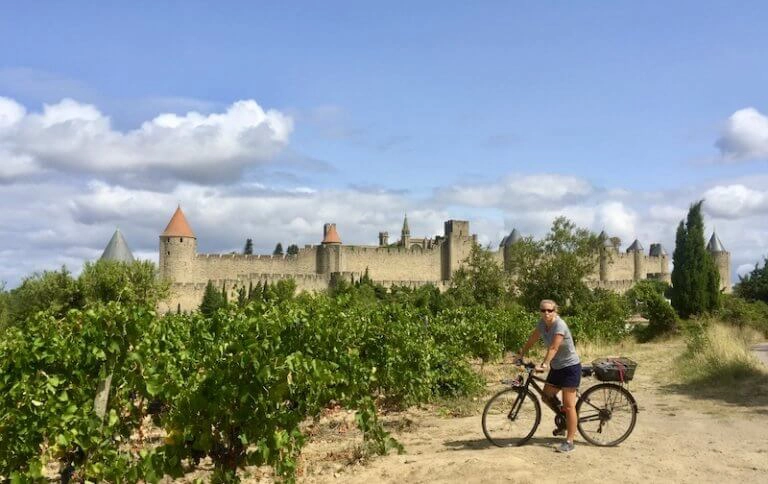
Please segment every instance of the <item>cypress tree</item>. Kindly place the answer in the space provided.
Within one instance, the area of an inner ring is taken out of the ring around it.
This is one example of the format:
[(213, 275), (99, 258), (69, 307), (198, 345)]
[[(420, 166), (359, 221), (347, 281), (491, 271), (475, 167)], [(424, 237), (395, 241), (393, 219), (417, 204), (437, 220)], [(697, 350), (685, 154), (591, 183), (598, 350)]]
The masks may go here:
[(684, 223), (681, 219), (676, 234), (675, 248), (673, 254), (673, 269), (671, 275), (671, 281), (672, 285), (671, 294), (671, 304), (679, 314), (683, 314), (683, 308), (690, 308), (689, 298), (690, 288), (689, 272), (682, 269), (686, 266), (687, 234)]
[(247, 301), (247, 295), (246, 291), (245, 286), (241, 286), (238, 290), (238, 305), (239, 307), (243, 307), (246, 305)]
[(273, 255), (280, 256), (284, 255), (282, 243), (278, 242), (273, 252)]
[(243, 254), (248, 255), (252, 255), (253, 253), (253, 243), (251, 238), (247, 238), (245, 246), (244, 249)]
[(672, 305), (683, 318), (695, 314), (700, 314), (717, 308), (719, 300), (719, 274), (711, 255), (706, 249), (704, 239), (704, 225), (701, 210), (703, 199), (690, 207), (685, 226), (681, 220), (676, 237), (676, 246), (673, 254), (672, 291)]
[(207, 316), (213, 315), (219, 308), (224, 307), (226, 304), (221, 291), (217, 291), (210, 279), (207, 284), (202, 302), (200, 306), (200, 312)]

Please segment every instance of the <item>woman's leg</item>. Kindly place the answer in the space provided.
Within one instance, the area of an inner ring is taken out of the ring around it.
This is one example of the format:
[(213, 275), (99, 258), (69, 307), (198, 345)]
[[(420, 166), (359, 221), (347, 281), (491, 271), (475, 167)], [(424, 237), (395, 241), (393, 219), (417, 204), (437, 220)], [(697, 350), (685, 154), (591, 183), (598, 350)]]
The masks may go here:
[(566, 416), (566, 423), (567, 433), (566, 440), (572, 443), (577, 429), (578, 416), (576, 410), (576, 388), (563, 388), (562, 391), (563, 405)]
[(548, 383), (545, 383), (545, 384), (542, 390), (545, 396), (551, 400), (551, 399), (555, 397), (560, 390), (560, 388), (555, 386)]

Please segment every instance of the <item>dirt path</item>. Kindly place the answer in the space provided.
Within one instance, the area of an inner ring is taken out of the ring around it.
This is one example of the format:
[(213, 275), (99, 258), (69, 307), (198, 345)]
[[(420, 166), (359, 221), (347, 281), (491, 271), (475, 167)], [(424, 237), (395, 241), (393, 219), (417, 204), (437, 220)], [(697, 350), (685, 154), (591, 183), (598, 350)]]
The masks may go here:
[(752, 349), (753, 353), (768, 367), (768, 342), (764, 343), (761, 343), (753, 346)]
[[(554, 452), (553, 445), (560, 440), (552, 437), (551, 412), (545, 408), (541, 424), (531, 444), (518, 448), (496, 448), (487, 442), (482, 433), (479, 414), (460, 418), (440, 417), (433, 411), (410, 411), (400, 415), (403, 420), (412, 423), (407, 431), (394, 433), (407, 449), (407, 454), (373, 458), (364, 465), (334, 464), (330, 467), (312, 463), (315, 457), (341, 455), (330, 450), (341, 443), (312, 443), (307, 449), (306, 471), (300, 481), (315, 483), (396, 483), (579, 482), (742, 482), (768, 482), (768, 372), (736, 392), (723, 393), (714, 387), (705, 391), (689, 389), (669, 383), (676, 380), (670, 371), (672, 357), (683, 346), (678, 341), (662, 345), (647, 345), (627, 348), (626, 352), (639, 362), (640, 366), (630, 388), (639, 403), (640, 411), (635, 431), (626, 442), (615, 448), (600, 448), (589, 445), (577, 435), (577, 451), (565, 456)], [(585, 380), (582, 389), (589, 385), (590, 380)]]

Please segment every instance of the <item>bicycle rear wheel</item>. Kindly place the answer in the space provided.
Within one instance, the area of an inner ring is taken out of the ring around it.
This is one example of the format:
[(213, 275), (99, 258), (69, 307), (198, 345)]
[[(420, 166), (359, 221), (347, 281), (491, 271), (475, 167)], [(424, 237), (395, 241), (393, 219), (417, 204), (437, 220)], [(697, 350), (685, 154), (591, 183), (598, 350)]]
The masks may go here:
[(502, 447), (522, 445), (532, 437), (540, 422), (541, 416), (541, 410), (539, 402), (535, 395), (529, 390), (514, 387), (502, 390), (491, 398), (486, 405), (483, 412), (482, 423), (483, 431), (487, 439), (496, 446)]
[(579, 416), (578, 429), (583, 438), (593, 445), (602, 446), (614, 446), (624, 441), (632, 432), (636, 423), (638, 408), (635, 400), (629, 391), (620, 385), (609, 383), (602, 383), (589, 388), (579, 399), (576, 406), (576, 410)]

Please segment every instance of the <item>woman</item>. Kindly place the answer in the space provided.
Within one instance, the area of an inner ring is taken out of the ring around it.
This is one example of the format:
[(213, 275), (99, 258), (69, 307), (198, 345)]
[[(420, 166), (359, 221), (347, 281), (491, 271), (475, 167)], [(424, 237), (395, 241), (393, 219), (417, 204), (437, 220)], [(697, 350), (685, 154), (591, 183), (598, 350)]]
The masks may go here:
[(566, 420), (566, 440), (556, 449), (560, 452), (572, 452), (574, 448), (574, 438), (576, 431), (578, 418), (575, 407), (576, 403), (576, 392), (581, 380), (581, 366), (579, 357), (576, 352), (571, 332), (566, 324), (557, 313), (557, 306), (554, 301), (546, 299), (540, 302), (541, 319), (518, 355), (520, 360), (540, 337), (548, 348), (543, 362), (536, 366), (536, 371), (542, 372), (551, 367), (542, 392), (550, 399), (556, 398), (556, 394), (561, 391)]

